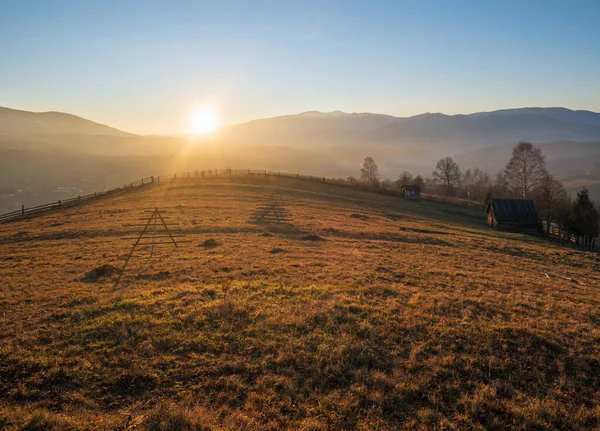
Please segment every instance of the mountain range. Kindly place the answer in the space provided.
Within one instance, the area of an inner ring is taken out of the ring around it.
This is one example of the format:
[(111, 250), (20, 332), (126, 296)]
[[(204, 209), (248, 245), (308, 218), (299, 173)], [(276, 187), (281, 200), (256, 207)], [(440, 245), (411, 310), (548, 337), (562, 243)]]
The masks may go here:
[[(219, 132), (219, 139), (245, 144), (290, 144), (309, 145), (313, 144), (360, 145), (378, 144), (462, 150), (474, 149), (524, 140), (538, 143), (564, 141), (587, 142), (600, 141), (600, 113), (562, 108), (519, 108), (469, 114), (449, 115), (438, 113), (427, 113), (410, 117), (398, 117), (381, 114), (308, 111), (300, 114), (261, 119), (225, 127)], [(0, 107), (0, 135), (16, 138), (38, 138), (60, 135), (77, 135), (131, 138), (135, 135), (73, 115), (59, 112), (47, 112), (37, 113)]]
[(269, 169), (318, 175), (345, 177), (358, 174), (361, 161), (367, 156), (374, 157), (384, 178), (395, 178), (403, 169), (428, 177), (439, 158), (453, 156), (462, 169), (479, 167), (494, 175), (505, 166), (515, 143), (524, 140), (542, 146), (550, 171), (573, 190), (587, 183), (596, 197), (600, 199), (600, 113), (562, 108), (537, 108), (533, 107), (454, 115), (430, 113), (407, 117), (368, 113), (321, 112), (315, 111), (256, 120), (224, 127), (210, 137), (172, 136), (144, 136), (126, 132), (73, 115), (59, 112), (36, 113), (0, 107), (0, 194), (37, 183), (50, 188), (49, 177), (55, 176), (53, 187), (78, 183), (95, 184), (98, 189), (158, 172), (166, 173), (204, 168), (224, 167)]

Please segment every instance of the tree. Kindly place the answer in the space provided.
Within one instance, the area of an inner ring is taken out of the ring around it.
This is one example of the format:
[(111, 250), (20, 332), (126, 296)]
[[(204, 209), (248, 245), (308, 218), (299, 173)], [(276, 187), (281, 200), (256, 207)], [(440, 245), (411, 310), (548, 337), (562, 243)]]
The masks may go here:
[(527, 142), (521, 142), (513, 148), (512, 157), (505, 169), (505, 172), (510, 191), (516, 196), (526, 199), (531, 198), (534, 191), (539, 185), (542, 180), (547, 174), (545, 166), (545, 159), (540, 149)]
[(492, 195), (497, 198), (507, 197), (505, 196), (508, 194), (509, 184), (505, 173), (501, 171), (497, 173), (492, 189)]
[(546, 228), (547, 232), (550, 232), (550, 228), (553, 222), (557, 221), (558, 217), (557, 213), (559, 208), (565, 204), (568, 200), (567, 195), (561, 182), (557, 180), (551, 175), (546, 175), (541, 181), (535, 193), (535, 200), (536, 206), (541, 216), (546, 223)]
[(473, 199), (485, 205), (487, 204), (487, 199), (484, 199), (491, 194), (492, 183), (488, 174), (478, 168), (474, 168), (472, 174), (472, 181), (471, 192)]
[(413, 182), (415, 185), (419, 185), (421, 187), (424, 185), (425, 181), (421, 175), (417, 175), (417, 176), (413, 178)]
[(411, 173), (407, 171), (403, 171), (399, 176), (397, 182), (396, 182), (399, 187), (403, 185), (408, 185), (412, 184), (413, 180), (412, 174)]
[(599, 216), (598, 211), (595, 207), (589, 196), (589, 192), (587, 188), (583, 187), (577, 194), (577, 197), (571, 208), (570, 221), (573, 229), (577, 236), (577, 242), (579, 245), (579, 236), (583, 236), (583, 247), (591, 247), (593, 238), (598, 236), (599, 226)]
[(470, 169), (467, 169), (464, 174), (463, 177), (463, 184), (465, 191), (467, 199), (467, 206), (471, 205), (470, 204), (472, 181), (473, 177)]
[(365, 184), (371, 186), (377, 186), (379, 183), (379, 174), (377, 165), (372, 157), (366, 157), (363, 162), (361, 170), (361, 174), (360, 181)]
[(455, 185), (459, 183), (461, 175), (461, 172), (459, 167), (453, 159), (449, 157), (441, 159), (437, 162), (435, 169), (432, 173), (433, 177), (438, 180), (445, 185), (446, 189), (446, 195), (448, 195)]

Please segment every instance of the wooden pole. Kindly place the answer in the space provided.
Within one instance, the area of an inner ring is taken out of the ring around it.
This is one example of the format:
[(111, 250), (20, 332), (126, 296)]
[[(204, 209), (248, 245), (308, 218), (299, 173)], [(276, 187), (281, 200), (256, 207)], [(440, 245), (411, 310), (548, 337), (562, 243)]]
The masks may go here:
[(175, 240), (171, 234), (164, 220), (158, 211), (158, 210), (159, 209), (155, 208), (156, 213), (161, 220), (163, 224), (173, 243), (176, 248), (178, 248), (177, 244)]
[(25, 209), (24, 205), (22, 205), (21, 212), (22, 216), (25, 216)]

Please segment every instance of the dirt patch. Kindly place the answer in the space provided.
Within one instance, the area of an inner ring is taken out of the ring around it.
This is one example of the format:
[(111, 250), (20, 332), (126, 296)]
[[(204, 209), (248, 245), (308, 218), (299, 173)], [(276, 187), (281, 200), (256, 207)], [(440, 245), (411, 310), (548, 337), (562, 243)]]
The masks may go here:
[(212, 238), (206, 240), (200, 245), (207, 248), (213, 248), (219, 246), (220, 244), (218, 241)]
[(320, 236), (315, 234), (310, 234), (312, 235), (306, 235), (302, 237), (301, 236), (301, 240), (308, 241), (326, 241), (326, 239)]
[(275, 254), (282, 253), (286, 252), (286, 250), (282, 248), (280, 248), (274, 247), (276, 248), (272, 248), (270, 251), (271, 254)]
[(85, 276), (80, 280), (86, 282), (94, 282), (106, 278), (111, 278), (115, 275), (118, 275), (120, 271), (112, 265), (106, 264), (93, 269), (87, 273), (86, 272)]
[(370, 217), (366, 215), (357, 213), (354, 213), (349, 216), (350, 218), (359, 219), (365, 221), (370, 220)]

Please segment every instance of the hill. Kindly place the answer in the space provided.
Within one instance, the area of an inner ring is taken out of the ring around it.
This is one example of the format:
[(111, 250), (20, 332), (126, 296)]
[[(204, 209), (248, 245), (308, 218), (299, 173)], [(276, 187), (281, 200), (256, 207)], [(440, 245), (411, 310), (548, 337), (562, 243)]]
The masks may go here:
[[(0, 226), (0, 427), (7, 429), (248, 429), (591, 429), (599, 426), (600, 358), (600, 262), (597, 255), (550, 244), (538, 238), (489, 230), (481, 213), (426, 201), (415, 202), (318, 183), (268, 177), (235, 177), (169, 182), (61, 212)], [(117, 288), (110, 268), (122, 266), (135, 236), (149, 207), (164, 209), (174, 230), (187, 236), (177, 250), (163, 244), (151, 262), (135, 256)], [(256, 206), (273, 192), (284, 198), (294, 222), (289, 228), (271, 228), (248, 221)], [(545, 276), (546, 272), (570, 277), (584, 284)]]
[(74, 134), (85, 135), (95, 135), (117, 137), (131, 137), (133, 135), (111, 127), (104, 125), (73, 115), (60, 112), (33, 112), (0, 107), (0, 135), (15, 137), (42, 135), (70, 135)]

